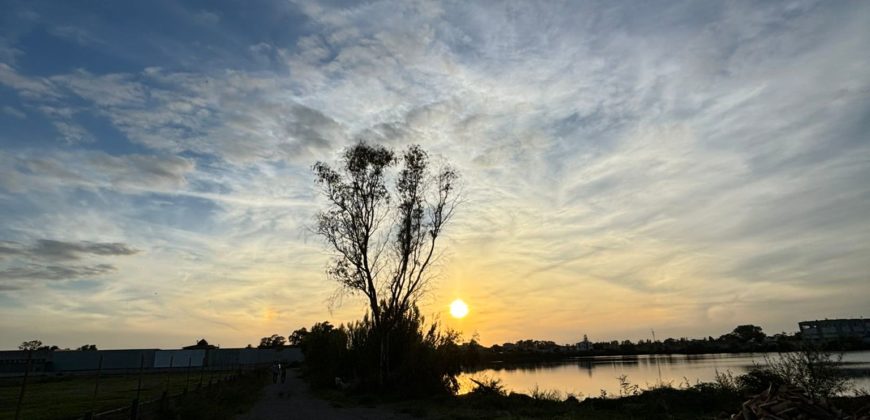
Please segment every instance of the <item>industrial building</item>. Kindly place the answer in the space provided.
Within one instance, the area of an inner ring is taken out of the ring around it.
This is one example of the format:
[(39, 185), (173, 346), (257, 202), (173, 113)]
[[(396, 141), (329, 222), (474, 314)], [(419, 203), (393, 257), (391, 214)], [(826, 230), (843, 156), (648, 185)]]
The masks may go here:
[(30, 374), (56, 374), (101, 371), (105, 373), (125, 373), (145, 369), (228, 368), (268, 365), (277, 362), (291, 363), (303, 361), (303, 356), (300, 349), (295, 347), (262, 349), (254, 348), (220, 349), (172, 350), (146, 349), (80, 351), (62, 350), (37, 350), (28, 355), (28, 351), (0, 351), (0, 376), (20, 376), (29, 368)]
[(820, 320), (799, 322), (799, 327), (801, 334), (802, 340), (810, 342), (819, 342), (849, 340), (859, 340), (870, 344), (870, 319), (826, 319)]

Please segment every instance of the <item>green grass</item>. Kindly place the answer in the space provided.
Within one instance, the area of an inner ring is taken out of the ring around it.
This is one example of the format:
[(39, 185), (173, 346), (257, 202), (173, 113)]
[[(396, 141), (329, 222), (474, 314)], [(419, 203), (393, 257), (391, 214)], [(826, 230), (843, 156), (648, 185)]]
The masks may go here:
[(168, 410), (158, 413), (155, 418), (162, 419), (207, 420), (233, 420), (237, 415), (246, 413), (260, 399), (262, 389), (269, 381), (269, 375), (261, 371), (246, 375), (236, 380), (225, 383), (220, 386), (208, 388), (200, 393), (192, 393), (178, 399)]
[[(29, 377), (22, 407), (21, 419), (60, 419), (80, 417), (91, 410), (96, 377), (71, 375), (58, 377)], [(103, 375), (100, 379), (98, 394), (94, 407), (99, 412), (130, 406), (137, 393), (139, 378), (137, 373), (125, 375)], [(182, 393), (187, 385), (187, 372), (175, 372), (173, 373), (147, 373), (142, 375), (141, 402), (159, 398), (165, 390), (169, 389), (171, 395)], [(5, 378), (0, 381), (0, 420), (13, 419), (20, 391), (21, 378)], [(197, 370), (191, 370), (189, 377), (189, 389), (194, 391), (199, 383), (201, 373)], [(226, 373), (203, 371), (203, 385), (208, 385), (210, 379), (217, 381)]]

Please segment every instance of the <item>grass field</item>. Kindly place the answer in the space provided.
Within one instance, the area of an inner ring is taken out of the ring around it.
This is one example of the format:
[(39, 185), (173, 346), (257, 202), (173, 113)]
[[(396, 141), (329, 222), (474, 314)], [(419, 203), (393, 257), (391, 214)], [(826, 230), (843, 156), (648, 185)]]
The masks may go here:
[[(130, 406), (137, 393), (139, 375), (135, 373), (124, 375), (101, 375), (96, 401), (94, 403), (94, 395), (96, 376), (29, 377), (22, 407), (21, 419), (63, 419), (80, 417), (93, 408), (97, 413), (118, 408)], [(187, 386), (191, 390), (196, 389), (202, 376), (203, 385), (207, 385), (210, 380), (219, 381), (231, 372), (201, 371), (194, 369), (188, 372), (158, 373), (146, 373), (142, 375), (141, 402), (159, 398), (165, 390), (169, 390), (171, 395), (182, 393)], [(0, 378), (0, 420), (13, 419), (21, 387), (21, 378)]]

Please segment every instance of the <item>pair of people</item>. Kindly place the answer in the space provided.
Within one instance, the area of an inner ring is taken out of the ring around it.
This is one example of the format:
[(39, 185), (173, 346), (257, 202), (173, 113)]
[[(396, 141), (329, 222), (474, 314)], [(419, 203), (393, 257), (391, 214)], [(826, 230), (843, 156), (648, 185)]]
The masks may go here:
[(286, 382), (287, 367), (286, 363), (274, 362), (270, 369), (272, 373), (273, 384), (277, 384), (279, 376), (280, 374), (280, 379), (282, 384)]

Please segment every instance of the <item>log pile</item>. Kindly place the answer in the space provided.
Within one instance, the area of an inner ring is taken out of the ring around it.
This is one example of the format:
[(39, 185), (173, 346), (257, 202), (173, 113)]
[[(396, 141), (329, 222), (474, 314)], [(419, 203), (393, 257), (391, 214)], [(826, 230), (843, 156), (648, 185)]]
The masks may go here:
[(852, 420), (870, 420), (870, 416), (863, 415), (856, 417), (846, 415), (823, 399), (812, 399), (797, 389), (783, 386), (776, 389), (770, 388), (744, 403), (740, 412), (731, 416), (731, 420)]

